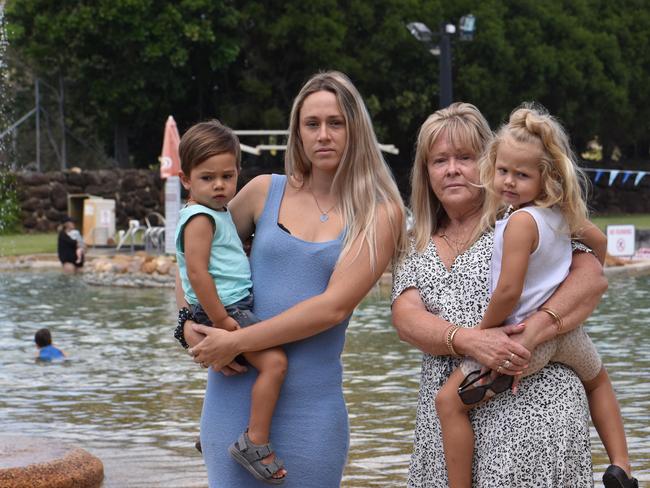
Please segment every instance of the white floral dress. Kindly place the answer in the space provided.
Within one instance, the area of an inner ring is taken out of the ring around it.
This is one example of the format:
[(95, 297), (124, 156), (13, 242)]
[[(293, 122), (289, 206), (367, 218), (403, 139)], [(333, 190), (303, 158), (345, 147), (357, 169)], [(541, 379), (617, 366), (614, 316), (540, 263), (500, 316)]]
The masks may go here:
[[(589, 412), (584, 388), (572, 369), (552, 362), (540, 371), (521, 380), (517, 396), (507, 391), (469, 413), (476, 437), (473, 470), (473, 487), (478, 488), (553, 488), (572, 487), (581, 488), (593, 486), (589, 426)], [(492, 233), (485, 233), (470, 249), (458, 256), (448, 272), (438, 255), (432, 240), (423, 253), (417, 253), (411, 240), (408, 256), (394, 269), (392, 301), (408, 288), (417, 288), (428, 311), (456, 325), (470, 327), (479, 323), (489, 301), (489, 276), (493, 239)], [(448, 356), (434, 356), (424, 353), (423, 357), (414, 444), (407, 486), (411, 488), (444, 488), (448, 486), (440, 426), (435, 407), (435, 396), (459, 361)]]

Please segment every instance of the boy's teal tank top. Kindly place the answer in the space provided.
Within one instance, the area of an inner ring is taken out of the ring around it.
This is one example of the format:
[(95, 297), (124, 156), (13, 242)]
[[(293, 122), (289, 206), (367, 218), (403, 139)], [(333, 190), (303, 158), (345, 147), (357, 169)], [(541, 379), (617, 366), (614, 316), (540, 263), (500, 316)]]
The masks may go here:
[(208, 269), (215, 283), (220, 301), (226, 306), (241, 300), (249, 295), (252, 286), (250, 266), (229, 211), (216, 211), (199, 204), (194, 204), (184, 207), (180, 212), (175, 237), (177, 261), (185, 298), (189, 304), (198, 304), (199, 302), (188, 278), (184, 248), (184, 237), (183, 232), (186, 224), (193, 217), (200, 214), (208, 215), (215, 223), (215, 232), (213, 237)]

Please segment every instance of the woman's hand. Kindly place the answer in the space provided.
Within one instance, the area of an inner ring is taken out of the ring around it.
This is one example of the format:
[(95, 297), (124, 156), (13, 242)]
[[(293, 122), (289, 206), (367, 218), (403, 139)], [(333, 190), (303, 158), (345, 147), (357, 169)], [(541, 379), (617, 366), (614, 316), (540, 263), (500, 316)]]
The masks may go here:
[[(187, 320), (184, 327), (184, 335), (186, 342), (190, 345), (190, 349), (187, 350), (194, 359), (193, 353), (195, 349), (191, 346), (196, 346), (202, 342), (207, 336), (201, 332), (198, 332), (194, 330), (193, 326), (204, 327), (191, 320)], [(232, 376), (243, 373), (247, 371), (247, 367), (235, 361), (234, 360), (219, 370), (226, 376)], [(207, 327), (209, 329), (216, 330), (210, 327)], [(195, 360), (195, 362), (201, 364), (200, 362)], [(209, 365), (207, 362), (206, 367)], [(217, 368), (215, 371), (219, 371)]]
[(520, 336), (525, 329), (524, 324), (516, 324), (487, 329), (469, 328), (459, 329), (454, 340), (456, 350), (465, 355), (470, 356), (483, 365), (500, 373), (510, 375), (519, 375), (527, 366), (532, 351), (524, 344), (512, 338)]
[(240, 353), (236, 345), (234, 333), (220, 329), (194, 323), (190, 326), (194, 332), (205, 335), (203, 340), (190, 348), (189, 352), (193, 357), (193, 361), (205, 367), (210, 366), (216, 371), (224, 370), (222, 372), (227, 375), (235, 374), (235, 372), (242, 372), (241, 369), (233, 365), (241, 366), (234, 362), (234, 358)]

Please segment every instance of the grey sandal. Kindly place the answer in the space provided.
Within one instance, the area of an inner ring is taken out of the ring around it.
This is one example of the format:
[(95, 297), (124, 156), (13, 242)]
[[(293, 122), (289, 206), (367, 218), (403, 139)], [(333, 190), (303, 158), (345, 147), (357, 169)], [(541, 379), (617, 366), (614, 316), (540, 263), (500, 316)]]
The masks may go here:
[(268, 464), (262, 463), (262, 459), (267, 457), (274, 452), (270, 443), (258, 445), (251, 442), (246, 431), (242, 433), (239, 439), (228, 448), (230, 454), (240, 465), (246, 469), (258, 480), (271, 484), (278, 485), (284, 483), (286, 475), (280, 478), (275, 478), (272, 476), (284, 467), (284, 463), (276, 456), (272, 462)]

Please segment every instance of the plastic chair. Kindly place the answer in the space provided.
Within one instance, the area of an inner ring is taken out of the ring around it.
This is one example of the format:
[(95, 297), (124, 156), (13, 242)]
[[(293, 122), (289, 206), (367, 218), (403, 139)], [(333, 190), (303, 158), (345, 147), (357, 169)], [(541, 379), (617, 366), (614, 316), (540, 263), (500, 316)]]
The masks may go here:
[(119, 230), (118, 235), (118, 243), (116, 247), (117, 252), (130, 238), (130, 245), (132, 254), (135, 250), (135, 237), (138, 232), (144, 232), (145, 228), (141, 226), (139, 220), (129, 220), (129, 227), (126, 231), (122, 230)]

